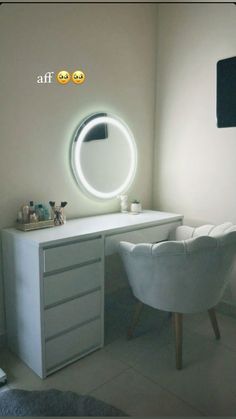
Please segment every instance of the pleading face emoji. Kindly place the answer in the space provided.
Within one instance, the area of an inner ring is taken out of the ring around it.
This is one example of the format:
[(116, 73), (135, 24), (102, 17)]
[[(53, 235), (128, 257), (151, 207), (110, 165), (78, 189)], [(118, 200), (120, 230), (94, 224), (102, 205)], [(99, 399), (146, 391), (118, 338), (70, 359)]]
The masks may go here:
[(85, 79), (85, 75), (83, 71), (79, 70), (78, 70), (74, 72), (73, 71), (72, 78), (73, 82), (76, 84), (80, 84), (84, 83)]
[(58, 71), (57, 77), (57, 81), (61, 84), (67, 84), (70, 80), (71, 77), (69, 72), (68, 72), (64, 70), (63, 70), (59, 72)]

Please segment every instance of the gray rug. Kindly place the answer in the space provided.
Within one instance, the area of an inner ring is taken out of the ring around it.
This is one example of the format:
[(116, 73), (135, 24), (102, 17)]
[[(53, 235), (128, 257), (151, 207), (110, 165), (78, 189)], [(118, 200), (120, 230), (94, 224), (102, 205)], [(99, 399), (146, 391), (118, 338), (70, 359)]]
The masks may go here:
[(68, 391), (64, 392), (55, 389), (42, 391), (29, 391), (15, 389), (11, 390), (7, 390), (1, 393), (0, 394), (0, 416), (128, 416), (128, 415), (116, 408), (90, 396), (79, 395), (73, 392)]

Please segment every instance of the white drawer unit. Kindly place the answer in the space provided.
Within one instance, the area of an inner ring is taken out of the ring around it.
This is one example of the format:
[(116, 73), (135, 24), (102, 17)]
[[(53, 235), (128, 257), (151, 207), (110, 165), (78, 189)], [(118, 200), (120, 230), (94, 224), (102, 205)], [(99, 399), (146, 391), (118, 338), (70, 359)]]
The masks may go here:
[(44, 272), (48, 272), (61, 269), (68, 267), (77, 265), (85, 262), (92, 261), (100, 257), (101, 257), (102, 248), (101, 245), (101, 238), (90, 240), (86, 240), (79, 242), (73, 243), (65, 245), (61, 245), (44, 250)]
[(65, 225), (58, 227), (41, 230), (26, 232), (19, 231), (13, 228), (2, 230), (3, 260), (7, 327), (7, 339), (10, 349), (14, 352), (38, 375), (43, 378), (60, 368), (103, 346), (104, 338), (104, 272), (105, 254), (111, 254), (118, 251), (120, 241), (125, 240), (136, 243), (143, 242), (153, 242), (166, 240), (171, 229), (182, 223), (182, 216), (174, 214), (152, 211), (145, 211), (136, 216), (128, 214), (110, 214), (68, 221)]
[(103, 278), (102, 274), (103, 270), (103, 265), (101, 260), (94, 263), (92, 263), (55, 274), (48, 276), (44, 276), (44, 300), (45, 308), (54, 304), (65, 301), (72, 298), (76, 296), (80, 296), (91, 291), (102, 287), (103, 282)]
[(45, 324), (45, 335), (46, 339), (54, 336), (60, 333), (67, 332), (69, 329), (80, 326), (80, 325), (100, 316), (102, 299), (101, 298), (101, 291), (99, 290), (55, 306), (45, 310), (44, 316)]
[(46, 367), (47, 371), (51, 372), (56, 369), (62, 365), (72, 361), (77, 358), (88, 353), (102, 345), (101, 338), (101, 319), (97, 319), (89, 323), (68, 332), (51, 340), (47, 341), (46, 346)]

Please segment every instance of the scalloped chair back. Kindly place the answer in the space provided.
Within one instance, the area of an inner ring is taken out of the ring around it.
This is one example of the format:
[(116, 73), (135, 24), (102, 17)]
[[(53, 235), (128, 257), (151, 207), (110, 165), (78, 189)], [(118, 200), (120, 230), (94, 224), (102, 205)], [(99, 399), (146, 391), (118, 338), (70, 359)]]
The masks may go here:
[(182, 317), (176, 314), (193, 313), (209, 310), (212, 323), (216, 323), (214, 308), (221, 298), (228, 282), (236, 272), (236, 227), (230, 223), (225, 223), (219, 226), (207, 225), (195, 228), (187, 226), (178, 226), (170, 235), (170, 240), (154, 244), (147, 243), (135, 244), (124, 242), (120, 242), (120, 251), (130, 285), (135, 296), (140, 302), (161, 310), (175, 313), (176, 327), (182, 329)]

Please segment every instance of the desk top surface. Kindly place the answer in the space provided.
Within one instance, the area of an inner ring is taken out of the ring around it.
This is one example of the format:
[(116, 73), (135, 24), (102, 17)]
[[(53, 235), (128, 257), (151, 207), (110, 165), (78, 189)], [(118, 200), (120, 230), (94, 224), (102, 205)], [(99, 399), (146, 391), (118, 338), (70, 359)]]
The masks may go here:
[(135, 215), (130, 213), (110, 213), (101, 215), (79, 218), (67, 221), (65, 225), (49, 228), (25, 232), (20, 231), (14, 228), (4, 229), (2, 234), (7, 233), (12, 235), (16, 238), (29, 241), (36, 245), (41, 246), (49, 244), (50, 245), (59, 240), (73, 240), (96, 234), (112, 235), (124, 231), (128, 231), (151, 226), (161, 224), (182, 220), (183, 216), (178, 214), (147, 210), (142, 211), (144, 212)]

